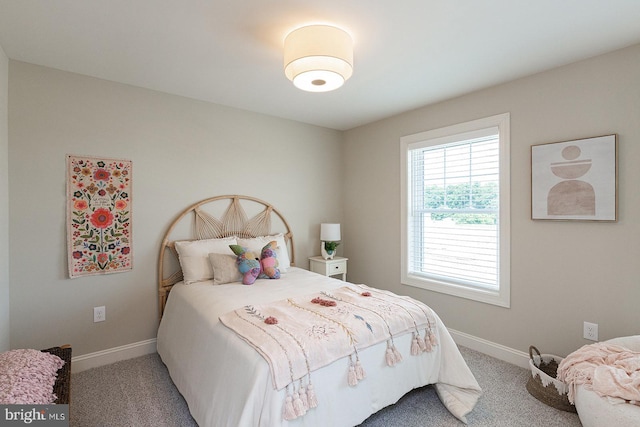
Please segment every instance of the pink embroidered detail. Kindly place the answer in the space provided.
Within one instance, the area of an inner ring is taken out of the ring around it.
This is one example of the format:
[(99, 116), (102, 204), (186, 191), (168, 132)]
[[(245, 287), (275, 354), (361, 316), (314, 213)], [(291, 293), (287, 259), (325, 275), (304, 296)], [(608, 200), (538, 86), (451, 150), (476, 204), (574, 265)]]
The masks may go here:
[(264, 324), (265, 323), (269, 325), (273, 325), (278, 324), (278, 322), (277, 318), (270, 316), (264, 320)]
[(370, 297), (371, 295), (371, 293), (367, 291), (363, 292), (362, 291), (361, 295), (366, 297)]
[(337, 304), (335, 301), (323, 299), (319, 297), (317, 297), (311, 300), (311, 302), (315, 304), (319, 304), (319, 305), (327, 307), (332, 306), (336, 306)]

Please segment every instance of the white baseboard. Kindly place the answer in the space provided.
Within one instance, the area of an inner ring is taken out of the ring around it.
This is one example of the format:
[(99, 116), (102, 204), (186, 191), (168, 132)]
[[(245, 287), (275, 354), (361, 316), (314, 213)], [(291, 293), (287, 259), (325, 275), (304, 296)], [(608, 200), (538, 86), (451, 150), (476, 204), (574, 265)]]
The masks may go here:
[[(88, 369), (105, 365), (128, 359), (137, 357), (156, 352), (156, 338), (104, 350), (97, 352), (74, 357), (72, 359), (72, 373), (80, 372)], [(452, 329), (448, 329), (455, 342), (458, 344), (529, 370), (529, 354), (477, 337)]]
[(477, 337), (458, 331), (449, 328), (448, 330), (456, 343), (463, 346), (482, 353), (521, 367), (529, 370), (529, 357), (528, 353), (517, 350)]
[(80, 372), (92, 368), (110, 364), (116, 362), (149, 354), (156, 352), (156, 338), (151, 339), (113, 348), (74, 357), (72, 357), (72, 373)]

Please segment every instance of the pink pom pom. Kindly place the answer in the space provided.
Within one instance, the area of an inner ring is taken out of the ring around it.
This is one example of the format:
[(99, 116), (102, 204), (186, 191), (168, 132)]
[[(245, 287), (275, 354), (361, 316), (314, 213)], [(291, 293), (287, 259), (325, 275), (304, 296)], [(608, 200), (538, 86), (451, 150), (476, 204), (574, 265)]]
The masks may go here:
[(278, 321), (275, 317), (269, 316), (264, 321), (264, 323), (271, 325), (277, 324), (278, 322)]

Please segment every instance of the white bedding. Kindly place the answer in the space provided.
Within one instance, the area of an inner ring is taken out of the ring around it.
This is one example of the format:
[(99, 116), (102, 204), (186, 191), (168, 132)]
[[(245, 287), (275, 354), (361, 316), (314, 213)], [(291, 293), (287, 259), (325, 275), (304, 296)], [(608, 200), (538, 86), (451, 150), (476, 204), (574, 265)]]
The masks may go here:
[[(354, 426), (384, 407), (394, 403), (411, 389), (434, 383), (440, 398), (452, 414), (464, 422), (466, 416), (474, 407), (481, 393), (479, 386), (440, 319), (436, 316), (436, 331), (438, 344), (433, 351), (416, 357), (406, 356), (393, 368), (384, 363), (385, 342), (359, 352), (360, 359), (367, 372), (367, 377), (355, 387), (348, 387), (346, 378), (348, 358), (339, 360), (314, 372), (313, 381), (319, 405), (302, 416), (289, 422), (283, 419), (282, 412), (285, 390), (275, 391), (268, 364), (256, 350), (218, 321), (219, 316), (248, 304), (259, 304), (346, 286), (345, 282), (292, 267), (280, 280), (259, 280), (249, 287), (238, 283), (213, 286), (211, 281), (189, 284), (176, 284), (171, 291), (158, 332), (157, 349), (177, 387), (187, 401), (192, 415), (201, 427), (217, 426)], [(396, 346), (405, 349), (410, 349), (412, 334), (396, 337)]]

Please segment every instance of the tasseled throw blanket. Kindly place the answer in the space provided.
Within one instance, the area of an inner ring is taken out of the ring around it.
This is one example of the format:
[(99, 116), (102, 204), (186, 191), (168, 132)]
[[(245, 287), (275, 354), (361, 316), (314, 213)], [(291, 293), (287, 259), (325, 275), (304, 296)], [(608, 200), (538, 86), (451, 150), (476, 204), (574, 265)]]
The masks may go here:
[[(256, 306), (246, 306), (221, 316), (219, 320), (255, 348), (266, 360), (270, 366), (274, 387), (278, 390), (287, 387), (287, 395), (283, 412), (284, 418), (289, 420), (305, 414), (306, 410), (318, 406), (311, 380), (311, 372), (342, 358), (346, 358), (347, 380), (349, 385), (354, 386), (367, 375), (359, 361), (358, 351), (382, 342), (387, 341), (386, 353), (380, 357), (391, 367), (402, 360), (402, 354), (417, 356), (432, 349), (436, 343), (435, 318), (430, 308), (417, 300), (362, 285), (348, 286), (333, 290)], [(394, 338), (406, 333), (413, 333), (412, 348), (402, 349), (395, 348)]]
[(557, 371), (558, 379), (569, 385), (568, 398), (570, 402), (574, 403), (576, 387), (581, 385), (601, 396), (606, 397), (613, 403), (631, 403), (640, 406), (640, 352), (631, 351), (623, 347), (603, 342), (584, 346), (567, 356), (560, 364)]

